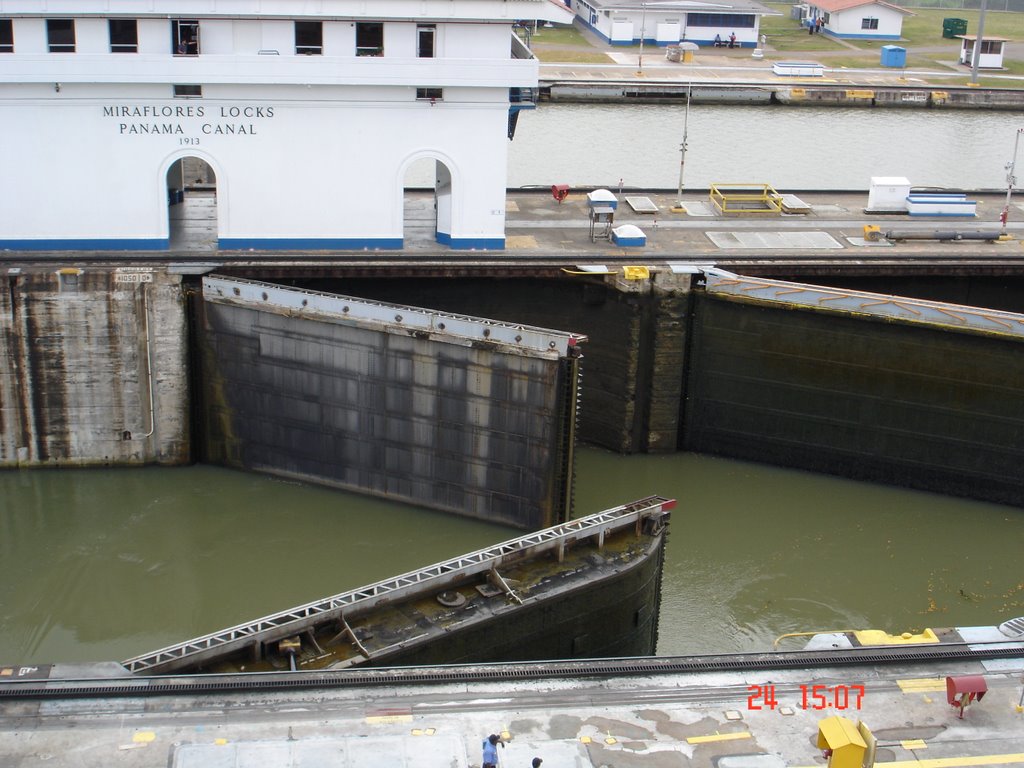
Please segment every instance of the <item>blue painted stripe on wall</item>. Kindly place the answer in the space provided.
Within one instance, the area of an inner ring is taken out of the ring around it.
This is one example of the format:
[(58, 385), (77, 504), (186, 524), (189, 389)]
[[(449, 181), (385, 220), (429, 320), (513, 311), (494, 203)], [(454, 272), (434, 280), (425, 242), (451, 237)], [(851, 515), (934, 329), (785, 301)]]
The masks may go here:
[(454, 238), (448, 233), (437, 232), (436, 237), (437, 242), (448, 246), (454, 250), (504, 250), (505, 246), (505, 238)]
[(157, 251), (168, 250), (170, 242), (166, 239), (101, 239), (75, 238), (73, 239), (0, 239), (0, 249), (13, 250), (40, 251), (64, 251)]
[(900, 35), (882, 35), (860, 34), (852, 34), (846, 33), (842, 34), (838, 34), (831, 32), (827, 32), (828, 36), (843, 39), (885, 40), (893, 40), (897, 41), (901, 39)]
[(402, 249), (404, 243), (403, 238), (220, 238), (217, 246), (223, 250), (394, 250)]

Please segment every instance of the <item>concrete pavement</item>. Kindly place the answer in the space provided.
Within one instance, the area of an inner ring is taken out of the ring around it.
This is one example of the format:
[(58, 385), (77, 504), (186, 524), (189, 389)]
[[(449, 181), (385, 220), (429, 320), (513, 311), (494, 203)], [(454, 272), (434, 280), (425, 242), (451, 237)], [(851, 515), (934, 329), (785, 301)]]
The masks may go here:
[[(221, 766), (267, 768), (286, 766), (462, 768), (481, 765), (481, 741), (490, 733), (502, 733), (508, 744), (499, 751), (499, 768), (528, 768), (534, 755), (544, 759), (544, 768), (678, 768), (782, 768), (826, 765), (817, 741), (819, 722), (834, 715), (865, 723), (878, 741), (877, 762), (895, 768), (940, 768), (1023, 764), (1024, 760), (1024, 716), (1020, 711), (1024, 658), (984, 661), (718, 673), (660, 674), (578, 679), (533, 677), (526, 673), (495, 682), (425, 683), (413, 686), (353, 687), (266, 692), (0, 702), (0, 766), (28, 766), (217, 768)], [(945, 675), (983, 675), (989, 689), (983, 700), (968, 707), (962, 720), (945, 699)]]

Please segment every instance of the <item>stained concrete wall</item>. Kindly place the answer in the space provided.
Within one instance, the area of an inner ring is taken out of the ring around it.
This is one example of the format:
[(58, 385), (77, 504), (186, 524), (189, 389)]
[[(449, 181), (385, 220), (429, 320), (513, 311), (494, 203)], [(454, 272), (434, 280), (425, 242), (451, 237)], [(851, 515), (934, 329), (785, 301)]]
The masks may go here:
[(547, 527), (566, 519), (571, 488), (576, 360), (547, 353), (533, 354), (494, 342), (472, 343), (444, 331), (414, 332), (393, 325), (362, 322), (341, 311), (314, 316), (285, 311), (254, 301), (223, 301), (209, 294), (199, 307), (198, 344), (201, 355), (201, 420), (208, 430), (203, 437), (203, 458), (209, 461), (311, 481), (529, 529)]
[(5, 290), (0, 291), (0, 467), (178, 464), (189, 460), (186, 326), (180, 277), (147, 269), (141, 270), (73, 269), (8, 274)]
[(1021, 340), (980, 335), (919, 324), (855, 317), (841, 312), (809, 311), (782, 305), (771, 307), (727, 297), (702, 294), (696, 303), (692, 349), (686, 384), (684, 449), (722, 455), (1016, 505), (1024, 505), (1024, 353)]
[[(654, 272), (650, 280), (628, 281), (614, 276), (560, 274), (557, 278), (490, 279), (465, 277), (461, 279), (378, 279), (346, 280), (343, 288), (357, 295), (495, 318), (576, 332), (587, 336), (582, 359), (578, 441), (623, 453), (676, 451), (678, 440), (680, 391), (682, 386), (691, 275)], [(328, 281), (310, 281), (309, 285), (336, 285)]]

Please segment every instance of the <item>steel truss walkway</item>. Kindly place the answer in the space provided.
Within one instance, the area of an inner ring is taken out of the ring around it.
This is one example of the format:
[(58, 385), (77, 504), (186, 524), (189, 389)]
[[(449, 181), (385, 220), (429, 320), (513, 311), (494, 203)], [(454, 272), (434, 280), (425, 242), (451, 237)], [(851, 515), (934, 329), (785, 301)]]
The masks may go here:
[(285, 638), (303, 631), (311, 623), (344, 618), (346, 611), (364, 611), (427, 589), (443, 590), (451, 584), (476, 574), (492, 571), (498, 576), (497, 570), (502, 564), (554, 550), (561, 560), (567, 545), (579, 540), (596, 536), (601, 545), (607, 533), (633, 525), (639, 530), (645, 520), (663, 518), (675, 505), (675, 500), (651, 496), (542, 530), (405, 574), (200, 637), (124, 661), (123, 665), (131, 672), (157, 674), (180, 666), (183, 661), (193, 664), (242, 648)]

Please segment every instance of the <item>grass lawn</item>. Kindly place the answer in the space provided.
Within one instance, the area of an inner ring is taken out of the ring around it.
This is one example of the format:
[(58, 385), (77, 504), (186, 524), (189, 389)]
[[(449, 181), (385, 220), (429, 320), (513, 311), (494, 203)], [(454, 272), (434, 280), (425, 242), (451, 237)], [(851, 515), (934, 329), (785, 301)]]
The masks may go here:
[[(767, 3), (779, 16), (762, 17), (759, 30), (766, 36), (769, 48), (764, 59), (778, 62), (799, 54), (814, 60), (814, 53), (821, 53), (820, 63), (835, 69), (876, 69), (880, 67), (880, 47), (894, 44), (908, 48), (906, 69), (929, 70), (945, 73), (962, 72), (963, 77), (942, 78), (935, 83), (966, 84), (970, 81), (969, 69), (950, 67), (959, 59), (960, 39), (942, 38), (943, 19), (960, 18), (967, 20), (969, 33), (976, 32), (978, 17), (977, 10), (918, 8), (913, 10), (913, 15), (904, 18), (901, 41), (836, 40), (825, 34), (810, 34), (790, 16), (791, 4)], [(531, 41), (534, 54), (543, 62), (561, 62), (583, 64), (612, 64), (612, 59), (572, 24), (541, 28)], [(1024, 13), (987, 10), (984, 35), (1024, 41)], [(1024, 75), (1024, 59), (1005, 58), (1001, 74)], [(1020, 88), (1020, 82), (984, 76), (979, 85), (997, 88)], [(646, 45), (643, 52), (653, 57), (663, 55), (663, 49)], [(617, 46), (616, 50), (638, 52), (639, 46)], [(716, 50), (713, 55), (727, 57), (734, 53)], [(739, 54), (746, 56), (748, 51), (740, 50)]]
[[(902, 26), (902, 37), (900, 41), (882, 41), (848, 40), (844, 42), (859, 49), (867, 51), (878, 50), (884, 45), (896, 44), (904, 46), (948, 49), (948, 60), (956, 61), (961, 46), (960, 39), (942, 37), (943, 20), (947, 18), (962, 18), (968, 22), (967, 33), (977, 33), (978, 10), (917, 8), (912, 10), (913, 15), (905, 17)], [(763, 17), (761, 25), (762, 31), (767, 34), (771, 45), (780, 50), (807, 51), (824, 51), (840, 49), (847, 46), (833, 41), (830, 47), (826, 35), (811, 35), (789, 16), (791, 4), (767, 3), (769, 7), (784, 14), (778, 17)], [(997, 11), (986, 11), (984, 35), (1024, 41), (1024, 13)], [(935, 52), (938, 59), (943, 60), (947, 55), (943, 52)]]
[(550, 27), (543, 27), (532, 37), (531, 48), (538, 59), (543, 62), (559, 62), (589, 64), (605, 64), (613, 62), (610, 58), (592, 45), (575, 26), (559, 25)]
[(556, 63), (605, 64), (613, 63), (611, 58), (595, 49), (588, 50), (539, 47), (534, 44), (533, 49), (534, 54), (541, 62)]

